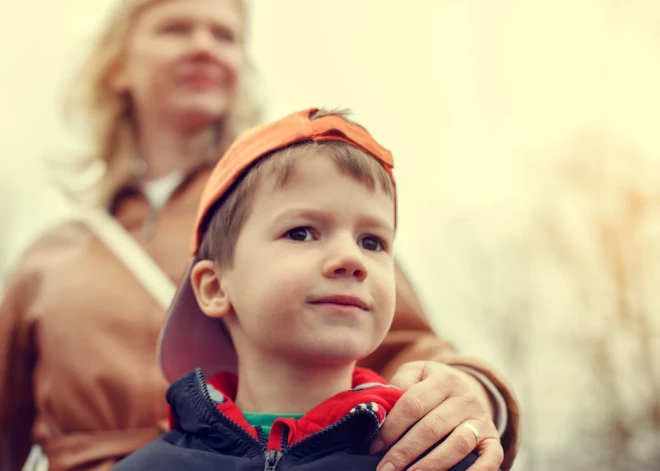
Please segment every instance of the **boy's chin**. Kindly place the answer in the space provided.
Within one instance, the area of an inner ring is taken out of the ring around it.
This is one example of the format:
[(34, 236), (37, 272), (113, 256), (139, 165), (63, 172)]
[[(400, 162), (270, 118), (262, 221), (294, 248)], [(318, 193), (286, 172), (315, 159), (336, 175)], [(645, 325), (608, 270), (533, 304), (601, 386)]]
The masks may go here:
[(365, 343), (355, 343), (347, 341), (340, 345), (334, 344), (324, 345), (320, 342), (310, 348), (302, 348), (294, 355), (298, 360), (302, 360), (307, 363), (318, 364), (319, 366), (326, 365), (342, 365), (356, 362), (364, 358), (374, 351), (376, 348), (365, 348)]

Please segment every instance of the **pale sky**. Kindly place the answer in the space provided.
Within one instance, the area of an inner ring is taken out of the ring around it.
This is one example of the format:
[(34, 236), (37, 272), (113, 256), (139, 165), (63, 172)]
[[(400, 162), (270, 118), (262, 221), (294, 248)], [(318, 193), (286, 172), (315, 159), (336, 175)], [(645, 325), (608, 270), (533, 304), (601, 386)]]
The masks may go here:
[[(660, 119), (660, 31), (648, 17), (654, 5), (644, 1), (558, 0), (460, 1), (414, 0), (402, 8), (375, 0), (338, 0), (328, 9), (320, 2), (301, 0), (253, 0), (253, 55), (262, 75), (268, 119), (311, 105), (347, 106), (395, 153), (401, 197), (401, 227), (398, 250), (416, 266), (427, 257), (419, 251), (422, 227), (427, 228), (428, 215), (475, 212), (488, 219), (488, 231), (506, 230), (523, 215), (530, 178), (544, 178), (537, 161), (552, 158), (571, 135), (587, 128), (614, 130), (652, 153), (660, 150), (655, 128)], [(110, 0), (49, 2), (41, 0), (2, 3), (4, 70), (0, 92), (2, 126), (0, 177), (3, 190), (13, 194), (0, 207), (14, 212), (18, 222), (11, 226), (12, 240), (24, 238), (40, 220), (60, 214), (63, 205), (33, 180), (42, 170), (41, 159), (47, 155), (67, 155), (79, 142), (61, 121), (58, 107), (62, 91), (108, 5)]]

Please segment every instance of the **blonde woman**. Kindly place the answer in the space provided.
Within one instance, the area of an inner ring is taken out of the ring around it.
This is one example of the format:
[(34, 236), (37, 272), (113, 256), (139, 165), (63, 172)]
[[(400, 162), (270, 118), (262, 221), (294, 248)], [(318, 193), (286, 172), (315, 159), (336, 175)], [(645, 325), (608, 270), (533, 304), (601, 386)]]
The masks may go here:
[[(166, 428), (165, 382), (156, 360), (156, 346), (164, 311), (121, 261), (82, 224), (71, 222), (48, 233), (28, 250), (8, 283), (0, 311), (0, 470), (20, 470), (34, 442), (42, 446), (52, 470), (107, 470), (119, 459), (159, 436)], [(241, 0), (127, 0), (120, 3), (93, 48), (76, 83), (77, 107), (91, 129), (95, 144), (90, 163), (101, 162), (105, 170), (95, 190), (95, 204), (104, 209), (126, 230), (172, 281), (177, 281), (187, 263), (189, 238), (200, 193), (212, 163), (241, 130), (258, 122), (260, 109), (244, 83), (248, 66), (243, 45), (246, 23), (245, 7)], [(403, 273), (397, 272), (397, 310), (393, 327), (382, 347), (364, 363), (407, 391), (382, 428), (375, 447), (391, 448), (379, 466), (382, 471), (400, 471), (443, 437), (449, 437), (417, 464), (421, 469), (445, 470), (475, 448), (480, 457), (476, 470), (495, 471), (504, 458), (504, 468), (509, 467), (517, 450), (518, 407), (506, 383), (487, 365), (459, 356), (452, 347), (432, 334), (420, 305)]]

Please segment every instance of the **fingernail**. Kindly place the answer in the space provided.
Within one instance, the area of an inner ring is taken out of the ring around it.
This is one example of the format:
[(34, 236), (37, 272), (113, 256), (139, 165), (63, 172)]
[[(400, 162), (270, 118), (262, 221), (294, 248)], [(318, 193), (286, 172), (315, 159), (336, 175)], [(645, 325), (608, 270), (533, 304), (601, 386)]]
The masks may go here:
[(391, 462), (387, 462), (380, 470), (381, 471), (395, 471), (395, 466)]
[[(375, 439), (372, 443), (370, 447), (370, 453), (372, 454), (376, 454), (382, 451), (384, 447), (384, 446), (383, 442), (379, 439)], [(380, 471), (394, 471), (392, 470), (387, 470), (383, 467)]]

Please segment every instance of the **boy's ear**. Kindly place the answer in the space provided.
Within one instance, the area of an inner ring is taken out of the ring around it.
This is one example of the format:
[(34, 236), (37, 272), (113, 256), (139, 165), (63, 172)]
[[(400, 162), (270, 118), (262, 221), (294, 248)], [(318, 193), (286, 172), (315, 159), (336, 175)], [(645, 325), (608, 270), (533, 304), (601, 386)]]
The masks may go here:
[(228, 294), (223, 289), (221, 274), (219, 269), (215, 263), (209, 260), (203, 260), (196, 263), (191, 271), (190, 278), (191, 285), (195, 294), (200, 310), (210, 317), (215, 318), (221, 318), (227, 315), (231, 309), (231, 303)]

